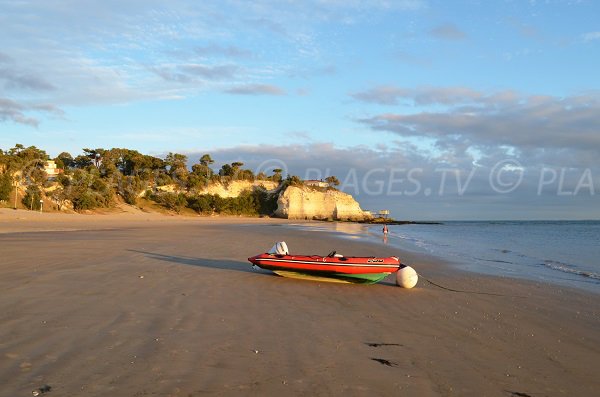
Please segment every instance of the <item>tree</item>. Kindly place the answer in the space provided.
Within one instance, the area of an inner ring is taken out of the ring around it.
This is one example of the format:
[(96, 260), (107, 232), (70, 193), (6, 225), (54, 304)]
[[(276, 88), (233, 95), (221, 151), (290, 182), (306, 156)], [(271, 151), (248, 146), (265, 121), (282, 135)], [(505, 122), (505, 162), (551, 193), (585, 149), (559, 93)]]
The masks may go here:
[(45, 151), (39, 149), (34, 146), (31, 146), (26, 148), (20, 144), (16, 144), (15, 147), (10, 149), (6, 163), (7, 169), (12, 172), (22, 171), (26, 176), (34, 169), (43, 167), (44, 163), (48, 157)]
[(209, 181), (213, 174), (212, 169), (208, 166), (214, 162), (214, 161), (209, 154), (205, 154), (199, 159), (199, 163), (192, 165), (192, 175), (190, 175), (190, 181), (188, 181), (188, 186), (198, 188), (205, 185)]
[(240, 168), (245, 164), (241, 162), (232, 162), (231, 165), (230, 175), (231, 177), (236, 179), (240, 179)]
[(83, 155), (79, 155), (73, 159), (72, 165), (76, 168), (81, 169), (85, 169), (91, 166), (92, 164), (92, 160), (87, 156)]
[(60, 187), (52, 191), (50, 198), (57, 204), (59, 210), (63, 209), (62, 208), (62, 207), (69, 198), (70, 197), (69, 190), (71, 189), (67, 188)]
[(140, 192), (144, 189), (145, 185), (142, 180), (139, 176), (125, 176), (119, 186), (119, 193), (127, 204), (134, 205), (137, 203), (137, 198)]
[(21, 144), (16, 144), (14, 148), (9, 149), (9, 155), (14, 156), (19, 154), (24, 148), (25, 147)]
[(169, 152), (165, 159), (165, 163), (169, 168), (168, 172), (172, 179), (176, 181), (179, 186), (183, 188), (187, 186), (188, 172), (186, 164), (187, 160), (187, 156), (181, 154), (173, 153)]
[(177, 193), (166, 192), (159, 195), (156, 195), (155, 198), (158, 203), (164, 206), (169, 210), (173, 210), (179, 213), (182, 208), (187, 204), (187, 201), (184, 194), (182, 193), (177, 194)]
[(212, 164), (214, 163), (214, 161), (209, 154), (204, 154), (200, 159), (200, 164), (205, 166), (208, 167)]
[(22, 200), (23, 205), (27, 208), (34, 210), (39, 210), (40, 208), (41, 192), (38, 186), (34, 185), (29, 185), (26, 190), (26, 193)]
[(54, 159), (57, 164), (58, 167), (59, 165), (59, 168), (63, 168), (66, 169), (74, 166), (74, 163), (73, 158), (70, 153), (66, 152), (62, 152)]
[(12, 179), (10, 173), (6, 172), (1, 174), (0, 175), (0, 201), (8, 201), (10, 198), (10, 194), (12, 190)]
[(74, 172), (69, 189), (69, 198), (73, 203), (74, 210), (84, 210), (93, 209), (99, 207), (107, 207), (111, 205), (114, 195), (112, 188), (101, 178), (99, 172), (96, 168), (92, 167), (89, 172), (85, 170), (78, 169)]
[(283, 169), (277, 168), (275, 169), (273, 169), (273, 171), (274, 175), (272, 177), (273, 181), (278, 182), (280, 182), (282, 179), (282, 174), (281, 176), (282, 170)]
[(229, 164), (224, 164), (219, 171), (219, 175), (222, 176), (229, 177), (233, 176), (234, 172), (234, 171), (233, 167)]
[(293, 175), (288, 175), (287, 177), (282, 183), (285, 189), (288, 186), (296, 186), (301, 187), (299, 186), (304, 186), (304, 184), (301, 178), (297, 176)]
[(325, 182), (327, 182), (331, 187), (338, 186), (340, 183), (337, 177), (335, 176), (330, 176), (326, 178), (325, 177)]
[(169, 152), (165, 159), (165, 163), (169, 168), (169, 174), (173, 174), (177, 172), (182, 169), (186, 169), (187, 156), (181, 154)]

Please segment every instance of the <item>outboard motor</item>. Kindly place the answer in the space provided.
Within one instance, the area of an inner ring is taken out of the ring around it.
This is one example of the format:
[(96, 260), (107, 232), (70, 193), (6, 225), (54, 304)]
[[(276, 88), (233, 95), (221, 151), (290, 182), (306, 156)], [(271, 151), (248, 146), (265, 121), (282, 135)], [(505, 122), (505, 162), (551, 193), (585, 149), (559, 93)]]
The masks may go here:
[(289, 255), (289, 253), (287, 245), (283, 240), (282, 242), (278, 242), (267, 252), (270, 254)]

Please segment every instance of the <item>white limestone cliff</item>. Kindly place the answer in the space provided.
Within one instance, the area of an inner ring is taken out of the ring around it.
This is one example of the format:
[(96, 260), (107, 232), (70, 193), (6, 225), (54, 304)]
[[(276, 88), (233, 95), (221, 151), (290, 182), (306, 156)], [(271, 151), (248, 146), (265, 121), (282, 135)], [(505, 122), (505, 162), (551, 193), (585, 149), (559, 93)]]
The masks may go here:
[[(210, 194), (217, 195), (224, 198), (238, 197), (244, 190), (251, 190), (256, 187), (261, 186), (268, 191), (271, 191), (277, 188), (278, 184), (277, 182), (261, 180), (253, 181), (237, 180), (224, 184), (217, 182), (212, 182), (203, 189), (201, 189), (196, 193), (201, 194)], [(157, 190), (163, 192), (177, 192), (178, 188), (177, 185), (171, 184), (157, 187)], [(144, 191), (140, 194), (143, 195)]]
[(229, 184), (212, 183), (197, 193), (202, 194), (213, 194), (224, 198), (237, 197), (244, 191), (251, 190), (256, 187), (261, 186), (268, 191), (271, 191), (277, 188), (278, 182), (258, 180), (253, 182), (241, 180), (237, 180), (227, 183)]
[(277, 202), (278, 206), (275, 212), (275, 216), (283, 218), (294, 219), (321, 219), (348, 220), (359, 221), (369, 219), (372, 217), (369, 212), (366, 212), (361, 209), (359, 203), (350, 195), (340, 191), (334, 190), (321, 191), (306, 187), (289, 186), (279, 197)]

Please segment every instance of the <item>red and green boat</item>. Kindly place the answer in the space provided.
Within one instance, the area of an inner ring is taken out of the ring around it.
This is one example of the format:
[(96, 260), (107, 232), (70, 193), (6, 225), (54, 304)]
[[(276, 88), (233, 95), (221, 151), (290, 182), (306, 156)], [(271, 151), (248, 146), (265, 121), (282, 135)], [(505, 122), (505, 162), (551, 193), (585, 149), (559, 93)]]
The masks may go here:
[(280, 276), (330, 282), (353, 283), (372, 284), (381, 280), (390, 274), (399, 270), (401, 266), (399, 257), (348, 257), (338, 254), (334, 251), (327, 256), (311, 255), (292, 255), (288, 253), (287, 247), (283, 241), (277, 244), (268, 252), (248, 258), (251, 263), (263, 269), (271, 270)]

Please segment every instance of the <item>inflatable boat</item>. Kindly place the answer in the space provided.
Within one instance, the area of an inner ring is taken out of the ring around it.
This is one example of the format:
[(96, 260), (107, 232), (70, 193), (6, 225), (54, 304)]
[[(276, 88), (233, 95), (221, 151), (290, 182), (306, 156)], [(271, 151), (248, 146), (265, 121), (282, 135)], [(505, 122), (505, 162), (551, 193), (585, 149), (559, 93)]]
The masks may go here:
[(248, 258), (253, 265), (272, 271), (280, 276), (331, 282), (372, 284), (381, 280), (390, 274), (399, 270), (402, 266), (398, 257), (353, 257), (340, 255), (333, 251), (326, 256), (314, 255), (290, 255), (285, 242), (277, 242), (270, 251)]

